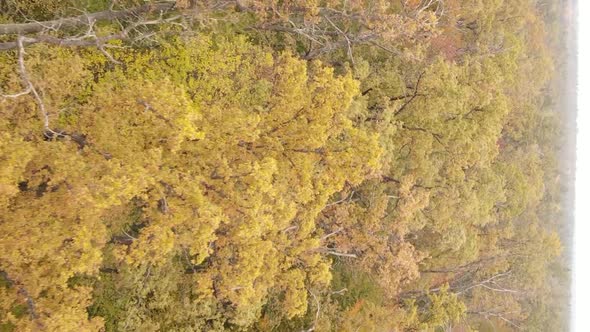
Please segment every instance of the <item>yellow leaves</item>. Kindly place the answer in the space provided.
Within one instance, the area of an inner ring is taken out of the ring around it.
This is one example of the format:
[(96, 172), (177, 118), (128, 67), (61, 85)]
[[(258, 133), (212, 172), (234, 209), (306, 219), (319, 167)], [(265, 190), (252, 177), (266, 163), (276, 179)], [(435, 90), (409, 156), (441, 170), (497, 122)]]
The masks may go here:
[(56, 287), (47, 290), (43, 297), (36, 299), (27, 298), (27, 290), (17, 285), (13, 285), (13, 288), (0, 287), (0, 310), (4, 315), (0, 316), (0, 326), (6, 327), (6, 324), (13, 327), (15, 331), (38, 331), (42, 330), (55, 331), (98, 331), (104, 323), (101, 317), (89, 319), (85, 307), (90, 304), (91, 288), (79, 287), (73, 289)]
[[(31, 50), (27, 50), (27, 67), (30, 68), (33, 84), (44, 93), (44, 100), (50, 107), (53, 114), (58, 114), (59, 111), (70, 106), (73, 99), (83, 96), (86, 88), (91, 80), (91, 72), (86, 69), (89, 61), (77, 54), (74, 50), (67, 48), (49, 48), (41, 45), (33, 46)], [(47, 61), (51, 62), (50, 66), (46, 65)], [(68, 75), (64, 75), (67, 71)]]
[(467, 309), (464, 303), (459, 300), (457, 295), (449, 291), (449, 286), (447, 284), (442, 286), (440, 291), (436, 293), (430, 294), (428, 296), (431, 302), (431, 307), (427, 315), (423, 319), (424, 328), (430, 328), (443, 326), (444, 324), (456, 322), (465, 316)]
[[(40, 298), (37, 302), (37, 310), (39, 310), (40, 321), (43, 327), (48, 330), (61, 331), (96, 331), (102, 327), (103, 323), (102, 318), (96, 317), (88, 320), (88, 315), (85, 308), (90, 305), (92, 289), (88, 287), (60, 288), (56, 287), (47, 291), (47, 296)], [(49, 313), (49, 318), (43, 317)]]
[(218, 300), (229, 300), (235, 307), (235, 323), (239, 325), (247, 325), (259, 315), (259, 310), (266, 300), (268, 289), (272, 288), (277, 275), (277, 253), (270, 241), (254, 241), (250, 239), (236, 239), (231, 243), (217, 248), (217, 254), (212, 258), (216, 261), (213, 266), (212, 275), (204, 274), (203, 278), (213, 278)]
[[(61, 71), (70, 59), (77, 73), (68, 79), (50, 67), (32, 70), (36, 76), (47, 80), (47, 101), (64, 137), (43, 141), (41, 135), (29, 136), (40, 127), (36, 116), (25, 112), (29, 100), (14, 102), (20, 111), (12, 114), (2, 128), (19, 127), (19, 136), (2, 135), (0, 150), (7, 161), (0, 170), (3, 197), (10, 197), (10, 211), (0, 204), (0, 231), (8, 236), (0, 238), (0, 265), (21, 281), (59, 329), (67, 331), (75, 318), (81, 321), (90, 297), (89, 289), (68, 287), (73, 276), (97, 276), (100, 266), (116, 274), (101, 273), (96, 287), (121, 291), (125, 301), (112, 303), (134, 328), (156, 329), (171, 323), (145, 320), (154, 307), (179, 306), (188, 312), (206, 303), (212, 306), (232, 304), (216, 315), (242, 328), (256, 321), (272, 290), (280, 289), (284, 296), (281, 305), (288, 318), (304, 314), (308, 303), (306, 285), (322, 288), (331, 282), (330, 260), (319, 250), (322, 244), (317, 234), (317, 218), (330, 196), (347, 184), (357, 184), (377, 167), (381, 152), (376, 135), (354, 127), (348, 112), (359, 85), (350, 75), (340, 76), (319, 62), (307, 63), (286, 52), (276, 57), (240, 37), (203, 36), (195, 39), (166, 41), (161, 47), (148, 50), (113, 50), (114, 56), (126, 65), (112, 67), (98, 60), (95, 53), (49, 50), (51, 62)], [(162, 275), (164, 268), (172, 271), (155, 286), (153, 278)], [(100, 320), (86, 322), (85, 328), (98, 330)], [(44, 52), (38, 51), (30, 62), (37, 63)], [(149, 298), (150, 290), (165, 292)], [(35, 137), (32, 144), (19, 137)], [(72, 85), (73, 90), (55, 88)], [(51, 294), (46, 300), (37, 295)]]
[(178, 150), (182, 142), (187, 139), (197, 139), (203, 136), (198, 126), (199, 115), (185, 93), (165, 79), (156, 83), (148, 81), (127, 79), (120, 73), (115, 73), (112, 77), (108, 77), (97, 86), (92, 98), (92, 104), (87, 108), (95, 110), (86, 112), (84, 117), (80, 118), (78, 124), (96, 149), (113, 157), (128, 162), (159, 162), (148, 155), (138, 160), (138, 155), (152, 152), (156, 153), (160, 149), (174, 151)]
[(38, 191), (42, 197), (37, 198), (33, 195), (22, 193), (12, 202), (11, 209), (4, 209), (0, 218), (0, 231), (3, 235), (0, 239), (0, 264), (9, 277), (17, 282), (20, 287), (26, 290), (30, 300), (36, 306), (41, 322), (19, 320), (16, 326), (32, 326), (34, 331), (38, 329), (37, 322), (50, 329), (70, 331), (76, 328), (89, 331), (98, 329), (101, 320), (88, 321), (85, 307), (89, 304), (90, 290), (70, 289), (67, 284), (68, 280), (76, 274), (96, 274), (102, 262), (102, 247), (106, 241), (105, 227), (96, 217), (99, 213), (92, 211), (93, 205), (83, 198), (75, 197), (76, 190), (69, 191), (56, 184), (51, 184), (50, 193)]
[(327, 285), (331, 282), (332, 278), (331, 265), (331, 261), (319, 260), (315, 265), (311, 265), (308, 271), (307, 276), (309, 283), (312, 287), (323, 287)]
[(136, 266), (140, 264), (152, 264), (156, 266), (162, 264), (169, 259), (173, 249), (174, 249), (174, 234), (169, 228), (162, 225), (150, 225), (143, 229), (142, 230), (139, 237), (133, 243), (130, 249), (130, 254), (125, 258), (128, 264)]
[[(36, 215), (28, 215), (20, 211), (6, 216), (11, 218), (11, 223), (3, 223), (0, 229), (8, 238), (3, 238), (0, 242), (4, 255), (0, 258), (5, 268), (21, 280), (27, 287), (31, 288), (30, 292), (35, 295), (46, 286), (56, 283), (63, 284), (75, 273), (96, 273), (101, 261), (100, 250), (105, 241), (104, 236), (104, 227), (94, 219), (84, 218), (81, 222), (90, 224), (87, 229), (75, 222), (68, 223), (68, 217), (57, 219), (42, 211), (35, 211)], [(39, 204), (32, 204), (29, 209), (48, 208)], [(35, 247), (29, 246), (29, 242), (20, 240), (26, 238), (39, 245)], [(72, 232), (70, 227), (78, 227), (77, 231)], [(65, 206), (63, 201), (54, 202)]]
[[(272, 304), (289, 320), (302, 315), (332, 280), (332, 260), (325, 255), (342, 253), (336, 260), (371, 275), (371, 285), (386, 291), (389, 303), (418, 273), (427, 251), (431, 259), (475, 260), (483, 249), (501, 253), (500, 244), (513, 239), (512, 228), (499, 225), (497, 220), (517, 216), (541, 202), (544, 178), (538, 149), (501, 157), (514, 161), (495, 162), (500, 154), (496, 139), (506, 134), (513, 139), (528, 139), (534, 97), (544, 83), (534, 82), (518, 97), (509, 91), (531, 75), (545, 82), (553, 67), (542, 44), (543, 30), (528, 32), (534, 44), (528, 45), (519, 33), (497, 32), (501, 39), (488, 32), (499, 20), (490, 16), (500, 16), (503, 1), (471, 5), (475, 14), (464, 10), (465, 20), (477, 19), (478, 43), (456, 37), (453, 41), (472, 54), (452, 63), (441, 58), (417, 63), (405, 60), (428, 55), (427, 41), (438, 34), (439, 10), (432, 7), (419, 9), (420, 1), (406, 1), (403, 15), (400, 4), (384, 0), (323, 1), (303, 0), (277, 2), (262, 0), (239, 3), (261, 15), (239, 15), (230, 10), (228, 26), (256, 23), (262, 28), (278, 27), (316, 35), (323, 45), (313, 41), (307, 56), (325, 55), (354, 38), (354, 74), (364, 80), (362, 93), (346, 64), (333, 69), (318, 61), (303, 61), (288, 51), (277, 54), (249, 42), (244, 35), (191, 33), (159, 39), (157, 47), (108, 49), (122, 64), (109, 63), (98, 51), (41, 46), (27, 47), (27, 67), (48, 108), (52, 128), (64, 135), (44, 139), (33, 97), (0, 101), (0, 268), (29, 292), (49, 330), (100, 330), (103, 321), (87, 317), (105, 315), (106, 330), (196, 330), (247, 329), (267, 308), (272, 293)], [(411, 307), (408, 321), (424, 328), (461, 317), (465, 308), (445, 289), (426, 298), (434, 312), (429, 316)], [(371, 330), (394, 309), (356, 298), (341, 328)], [(520, 264), (523, 274), (539, 275), (541, 268), (561, 249), (557, 236), (530, 228), (539, 241), (518, 248), (525, 256), (544, 249), (548, 254), (531, 265)], [(1, 90), (12, 92), (21, 88), (13, 59), (0, 55)], [(0, 289), (0, 307), (3, 314), (27, 302), (18, 286)], [(73, 285), (73, 278), (95, 278), (95, 310), (88, 310), (92, 289)], [(5, 316), (21, 330), (35, 330), (35, 322), (11, 312)], [(331, 196), (345, 188), (350, 197), (326, 207)], [(519, 28), (541, 24), (529, 12)], [(396, 57), (368, 45), (374, 42), (392, 49)], [(534, 49), (539, 59), (521, 60)], [(276, 41), (283, 46), (294, 42), (289, 37)], [(261, 44), (271, 33), (256, 35)], [(99, 34), (115, 30), (98, 26)], [(307, 45), (297, 40), (299, 52)], [(503, 50), (492, 50), (500, 40)], [(448, 19), (455, 26), (451, 10)]]
[[(413, 217), (430, 204), (430, 191), (426, 189), (415, 187), (417, 180), (415, 174), (409, 173), (400, 180), (399, 199), (397, 209), (398, 222), (402, 225), (402, 229), (408, 230), (405, 225), (408, 225)], [(403, 230), (401, 234), (405, 233)]]
[[(155, 171), (156, 167), (149, 165), (134, 165), (125, 164), (118, 160), (111, 160), (96, 168), (98, 172), (97, 176), (100, 180), (88, 185), (97, 208), (106, 208), (122, 204), (137, 196), (142, 196), (142, 192), (147, 188), (154, 185), (156, 179), (145, 175)], [(151, 151), (147, 155), (155, 155), (148, 160), (152, 161), (160, 159), (158, 154)]]
[(283, 307), (288, 318), (291, 318), (295, 316), (302, 315), (307, 311), (307, 291), (305, 288), (305, 274), (300, 270), (290, 270), (283, 275), (282, 283), (285, 284)]
[(205, 135), (204, 132), (200, 131), (195, 125), (200, 119), (196, 112), (191, 112), (184, 117), (178, 118), (176, 121), (176, 126), (183, 134), (184, 132), (184, 137), (188, 140), (198, 140), (203, 139)]
[[(23, 179), (23, 173), (27, 164), (31, 159), (35, 149), (28, 143), (20, 139), (14, 139), (8, 131), (0, 133), (0, 208), (7, 204), (9, 199), (13, 196), (18, 193), (18, 182)], [(0, 132), (5, 128), (0, 127)], [(0, 121), (0, 126), (3, 124)]]
[[(264, 79), (271, 69), (273, 62), (271, 54), (264, 52), (260, 49), (251, 47), (244, 38), (240, 37), (228, 39), (222, 37), (214, 39), (206, 37), (197, 39), (195, 48), (191, 51), (194, 57), (191, 61), (193, 67), (188, 70), (189, 76), (192, 80), (189, 89), (195, 89), (195, 100), (205, 106), (218, 104), (223, 108), (234, 103), (231, 102), (237, 99), (241, 101), (240, 110), (248, 110), (263, 99), (268, 97), (270, 86)], [(185, 48), (181, 44), (179, 48)]]

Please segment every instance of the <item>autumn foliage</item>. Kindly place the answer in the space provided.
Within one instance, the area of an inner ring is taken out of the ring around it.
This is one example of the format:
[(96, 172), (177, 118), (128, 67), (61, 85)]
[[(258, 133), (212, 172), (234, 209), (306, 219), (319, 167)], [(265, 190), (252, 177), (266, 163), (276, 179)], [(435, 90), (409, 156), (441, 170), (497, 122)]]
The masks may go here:
[(109, 7), (108, 1), (7, 2), (0, 26), (78, 15), (73, 9), (104, 13), (99, 23), (76, 21), (67, 28), (0, 37), (0, 102), (0, 331), (407, 331), (492, 329), (539, 331), (560, 330), (566, 320), (552, 318), (564, 302), (554, 294), (567, 287), (567, 276), (560, 262), (561, 242), (557, 232), (561, 223), (558, 151), (559, 125), (554, 105), (545, 102), (557, 55), (545, 30), (547, 9), (535, 1), (413, 1), (238, 1), (225, 3), (184, 1), (159, 12), (147, 7), (125, 15), (112, 13), (143, 4), (126, 0)]

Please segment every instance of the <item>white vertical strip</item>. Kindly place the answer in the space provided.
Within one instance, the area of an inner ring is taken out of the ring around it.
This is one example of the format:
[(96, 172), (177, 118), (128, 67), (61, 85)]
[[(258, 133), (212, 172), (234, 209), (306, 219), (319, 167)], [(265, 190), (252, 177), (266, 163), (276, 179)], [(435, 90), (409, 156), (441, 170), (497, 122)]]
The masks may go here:
[(575, 203), (574, 253), (572, 307), (572, 321), (573, 331), (582, 332), (590, 331), (590, 219), (590, 130), (590, 97), (589, 93), (590, 83), (590, 42), (590, 23), (588, 15), (590, 15), (590, 0), (579, 0), (578, 5), (578, 78), (577, 101), (578, 105), (577, 122), (578, 129), (577, 136), (577, 149)]

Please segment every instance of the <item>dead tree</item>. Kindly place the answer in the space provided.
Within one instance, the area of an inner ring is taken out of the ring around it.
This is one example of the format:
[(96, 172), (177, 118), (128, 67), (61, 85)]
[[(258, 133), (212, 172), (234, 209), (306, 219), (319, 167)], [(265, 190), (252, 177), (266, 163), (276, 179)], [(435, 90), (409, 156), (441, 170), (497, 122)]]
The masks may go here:
[[(16, 23), (0, 24), (0, 36), (15, 36), (14, 40), (0, 43), (0, 51), (5, 50), (19, 49), (19, 39), (24, 47), (32, 44), (43, 43), (67, 47), (96, 47), (112, 61), (116, 62), (106, 51), (107, 43), (112, 40), (132, 40), (143, 39), (153, 34), (146, 27), (167, 24), (176, 24), (186, 26), (181, 22), (184, 17), (180, 15), (172, 15), (175, 10), (175, 0), (147, 4), (129, 9), (119, 10), (108, 10), (92, 13), (85, 13), (81, 15), (46, 21), (37, 21), (25, 23)], [(100, 36), (96, 30), (96, 23), (103, 21), (115, 22), (120, 28), (118, 32)]]

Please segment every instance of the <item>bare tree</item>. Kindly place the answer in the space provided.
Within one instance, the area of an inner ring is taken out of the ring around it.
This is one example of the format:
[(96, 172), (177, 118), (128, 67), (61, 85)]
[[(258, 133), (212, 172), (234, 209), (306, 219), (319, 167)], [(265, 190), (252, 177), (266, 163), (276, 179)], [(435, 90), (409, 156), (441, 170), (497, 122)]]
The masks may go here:
[[(47, 21), (37, 21), (26, 23), (20, 23), (0, 24), (0, 35), (16, 35), (15, 39), (20, 39), (23, 46), (39, 43), (43, 43), (67, 47), (86, 47), (91, 46), (96, 47), (112, 61), (117, 62), (104, 50), (110, 40), (133, 40), (144, 39), (152, 35), (146, 28), (150, 26), (156, 26), (164, 24), (177, 24), (186, 27), (182, 22), (183, 15), (171, 15), (175, 8), (175, 0), (147, 4), (129, 9), (119, 10), (111, 9), (93, 13), (86, 13), (76, 16)], [(116, 22), (121, 29), (117, 32), (100, 36), (96, 30), (96, 22), (107, 21)], [(18, 40), (0, 43), (0, 51), (20, 48)]]
[[(406, 41), (422, 39), (433, 35), (436, 19), (443, 13), (442, 8), (443, 0), (436, 0), (426, 1), (422, 6), (415, 8), (408, 8), (400, 13), (395, 13), (371, 0), (366, 0), (355, 2), (344, 2), (338, 5), (310, 8), (294, 5), (280, 5), (275, 2), (268, 2), (262, 1), (266, 6), (251, 8), (243, 4), (238, 7), (243, 10), (257, 12), (266, 17), (253, 27), (253, 29), (286, 33), (309, 42), (309, 47), (304, 57), (309, 60), (339, 50), (344, 50), (351, 63), (355, 62), (353, 49), (360, 45), (373, 45), (395, 56), (413, 58), (412, 55), (405, 53), (398, 47)], [(424, 14), (433, 11), (434, 16)], [(419, 27), (412, 30), (407, 26)]]
[(114, 10), (110, 9), (103, 11), (47, 21), (37, 21), (26, 23), (18, 23), (0, 24), (0, 35), (11, 35), (9, 34), (22, 35), (50, 31), (62, 30), (68, 28), (82, 27), (87, 25), (91, 22), (104, 21), (111, 21), (125, 19), (133, 17), (138, 17), (144, 14), (152, 12), (163, 12), (171, 10), (175, 6), (175, 1), (168, 1), (164, 2), (152, 3), (145, 4), (141, 6), (123, 10)]

